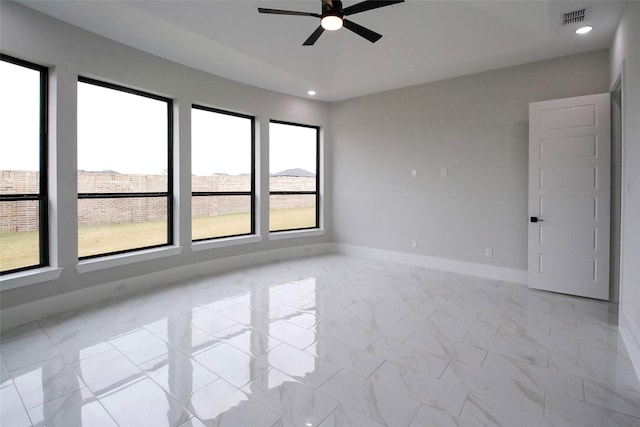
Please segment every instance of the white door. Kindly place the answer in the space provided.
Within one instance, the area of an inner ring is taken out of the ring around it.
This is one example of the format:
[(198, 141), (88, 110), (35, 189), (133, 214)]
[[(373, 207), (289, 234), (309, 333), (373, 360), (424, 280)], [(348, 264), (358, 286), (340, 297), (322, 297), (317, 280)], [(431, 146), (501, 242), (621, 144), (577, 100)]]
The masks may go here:
[(609, 300), (610, 168), (610, 100), (609, 93), (540, 102), (530, 104), (529, 123), (529, 211), (528, 254), (528, 286), (533, 288), (605, 300)]

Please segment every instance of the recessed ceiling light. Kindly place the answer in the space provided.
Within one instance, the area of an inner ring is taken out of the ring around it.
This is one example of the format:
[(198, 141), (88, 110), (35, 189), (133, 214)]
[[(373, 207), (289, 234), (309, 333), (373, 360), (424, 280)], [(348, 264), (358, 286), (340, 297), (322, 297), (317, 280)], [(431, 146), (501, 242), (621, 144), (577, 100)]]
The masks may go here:
[(318, 93), (314, 90), (310, 90), (307, 93), (309, 94), (307, 95), (314, 96)]
[(586, 34), (590, 32), (593, 28), (590, 26), (585, 26), (576, 30), (576, 33), (579, 34)]

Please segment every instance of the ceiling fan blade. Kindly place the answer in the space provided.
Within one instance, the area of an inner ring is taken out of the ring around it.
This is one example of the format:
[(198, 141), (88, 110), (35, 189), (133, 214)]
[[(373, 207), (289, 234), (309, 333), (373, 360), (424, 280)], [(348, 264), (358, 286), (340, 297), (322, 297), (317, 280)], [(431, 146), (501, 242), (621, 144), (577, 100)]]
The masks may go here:
[(374, 9), (392, 5), (404, 2), (404, 0), (366, 0), (361, 2), (343, 9), (344, 16), (348, 16), (354, 14), (363, 12)]
[(318, 27), (309, 37), (303, 44), (303, 46), (309, 46), (313, 45), (324, 31), (324, 29), (322, 26), (318, 26)]
[(366, 39), (373, 43), (379, 40), (383, 36), (375, 32), (360, 25), (346, 19), (343, 19), (343, 26), (348, 29)]
[(312, 17), (321, 18), (321, 15), (316, 13), (305, 12), (293, 11), (274, 9), (262, 8), (258, 8), (258, 12), (268, 14), (286, 15), (303, 16), (308, 16)]

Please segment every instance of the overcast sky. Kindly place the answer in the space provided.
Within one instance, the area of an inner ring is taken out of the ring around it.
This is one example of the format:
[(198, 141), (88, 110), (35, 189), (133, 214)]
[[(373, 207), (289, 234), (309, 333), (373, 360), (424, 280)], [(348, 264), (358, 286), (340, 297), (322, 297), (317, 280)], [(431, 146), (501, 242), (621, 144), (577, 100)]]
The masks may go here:
[(39, 143), (39, 72), (11, 64), (0, 60), (0, 170), (38, 170)]
[[(113, 170), (122, 173), (161, 174), (167, 171), (166, 140), (166, 104), (160, 101), (84, 83), (78, 83), (78, 169), (89, 171)], [(0, 154), (0, 170), (38, 170), (38, 157), (39, 75), (37, 71), (0, 61)], [(250, 172), (250, 123), (247, 119), (199, 110), (192, 110), (192, 173), (198, 175), (221, 173), (236, 175)], [(270, 124), (270, 174), (288, 169), (299, 168), (316, 173), (315, 130), (302, 127)]]

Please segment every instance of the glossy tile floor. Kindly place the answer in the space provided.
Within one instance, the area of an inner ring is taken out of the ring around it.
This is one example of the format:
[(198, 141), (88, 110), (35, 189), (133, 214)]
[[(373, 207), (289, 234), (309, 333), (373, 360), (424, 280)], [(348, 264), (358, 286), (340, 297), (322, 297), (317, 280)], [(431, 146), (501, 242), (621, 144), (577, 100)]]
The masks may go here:
[(617, 309), (613, 304), (529, 290), (518, 285), (387, 263), (331, 255), (283, 262), (220, 274), (114, 300), (41, 320), (6, 332), (2, 335), (1, 426), (6, 427), (31, 426), (237, 426), (241, 427), (426, 426), (640, 426), (640, 386), (616, 329)]

